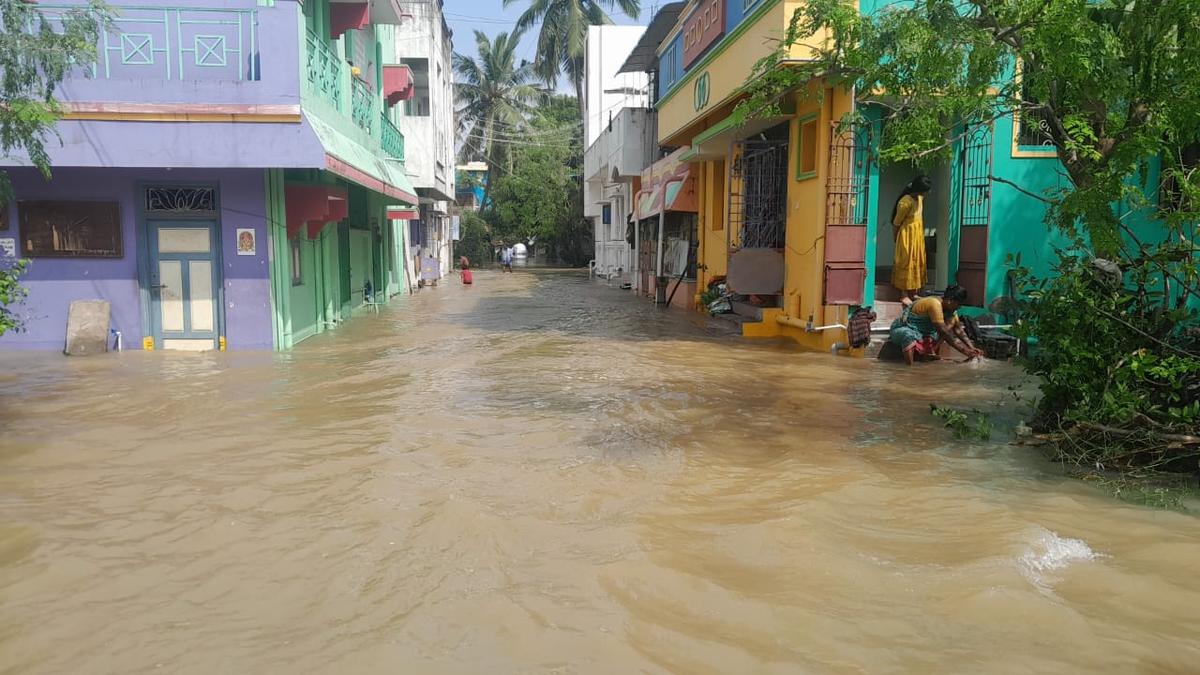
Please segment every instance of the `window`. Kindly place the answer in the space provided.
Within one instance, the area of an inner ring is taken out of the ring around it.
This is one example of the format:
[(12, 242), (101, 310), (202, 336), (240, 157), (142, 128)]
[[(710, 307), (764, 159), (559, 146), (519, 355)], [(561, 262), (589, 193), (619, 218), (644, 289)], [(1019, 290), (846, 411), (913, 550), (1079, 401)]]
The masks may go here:
[(606, 204), (602, 206), (602, 223), (606, 225), (611, 224), (612, 220), (612, 208), (610, 204)]
[[(1014, 154), (1019, 151), (1037, 153), (1033, 155), (1026, 154), (1025, 156), (1056, 156), (1056, 149), (1050, 130), (1048, 118), (1044, 111), (1035, 110), (1017, 110), (1013, 115), (1014, 137)], [(1038, 100), (1032, 93), (1022, 75), (1022, 64), (1018, 60), (1015, 70), (1015, 79), (1020, 91), (1020, 100), (1028, 104), (1036, 104)]]
[(303, 285), (302, 266), (302, 257), (301, 240), (297, 239), (291, 239), (291, 281), (293, 286), (298, 286)]
[(805, 180), (817, 176), (818, 115), (812, 114), (800, 119), (799, 124), (796, 180)]
[(427, 58), (401, 58), (402, 65), (408, 65), (412, 72), (414, 89), (413, 96), (405, 102), (404, 112), (406, 116), (425, 117), (431, 115), (430, 87), (430, 75), (429, 62)]
[(22, 255), (32, 257), (105, 257), (122, 258), (122, 230), (118, 202), (27, 201), (18, 203)]

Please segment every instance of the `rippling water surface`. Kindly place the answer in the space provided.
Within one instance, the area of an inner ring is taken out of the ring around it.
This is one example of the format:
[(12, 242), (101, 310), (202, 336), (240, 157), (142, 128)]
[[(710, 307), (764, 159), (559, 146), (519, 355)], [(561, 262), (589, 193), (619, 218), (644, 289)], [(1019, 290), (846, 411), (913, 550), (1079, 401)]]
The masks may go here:
[(422, 292), (281, 355), (131, 353), (86, 359), (0, 353), (0, 673), (511, 673), (1198, 672), (1200, 662), (1200, 518), (1123, 505), (1060, 475), (1030, 451), (1005, 444), (955, 445), (928, 414), (929, 401), (992, 407), (1020, 378), (1004, 366), (903, 368), (729, 339), (687, 314), (660, 311), (573, 273), (480, 273), (473, 289), (454, 284)]

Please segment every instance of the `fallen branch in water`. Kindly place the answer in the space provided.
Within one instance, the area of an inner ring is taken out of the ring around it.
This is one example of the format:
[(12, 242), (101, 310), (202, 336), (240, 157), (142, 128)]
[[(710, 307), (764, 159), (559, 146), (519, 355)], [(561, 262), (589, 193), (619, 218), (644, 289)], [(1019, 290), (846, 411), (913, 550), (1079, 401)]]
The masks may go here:
[(1147, 430), (1135, 430), (1123, 429), (1095, 423), (1081, 422), (1075, 425), (1081, 428), (1121, 437), (1128, 437), (1138, 435), (1148, 435), (1158, 440), (1187, 445), (1200, 445), (1200, 436), (1180, 434), (1161, 433)]

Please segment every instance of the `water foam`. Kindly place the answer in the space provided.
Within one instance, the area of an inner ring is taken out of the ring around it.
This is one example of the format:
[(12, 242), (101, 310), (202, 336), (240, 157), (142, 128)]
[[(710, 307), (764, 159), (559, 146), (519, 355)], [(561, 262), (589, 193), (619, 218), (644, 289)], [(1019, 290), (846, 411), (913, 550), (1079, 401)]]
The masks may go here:
[(1023, 574), (1035, 585), (1044, 588), (1054, 580), (1054, 573), (1065, 569), (1076, 562), (1097, 560), (1101, 556), (1091, 549), (1086, 542), (1079, 539), (1061, 537), (1057, 533), (1039, 528), (1028, 548), (1018, 557), (1017, 561)]

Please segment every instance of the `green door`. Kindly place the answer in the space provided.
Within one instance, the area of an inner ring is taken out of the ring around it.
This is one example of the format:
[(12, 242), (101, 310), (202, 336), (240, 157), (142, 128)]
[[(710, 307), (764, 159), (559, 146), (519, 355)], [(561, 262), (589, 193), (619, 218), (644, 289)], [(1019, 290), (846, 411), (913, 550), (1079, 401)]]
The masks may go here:
[(150, 262), (152, 334), (157, 348), (199, 351), (216, 349), (219, 331), (219, 312), (218, 291), (220, 287), (219, 268), (214, 258), (217, 247), (217, 230), (215, 221), (150, 221), (148, 225), (150, 240)]

